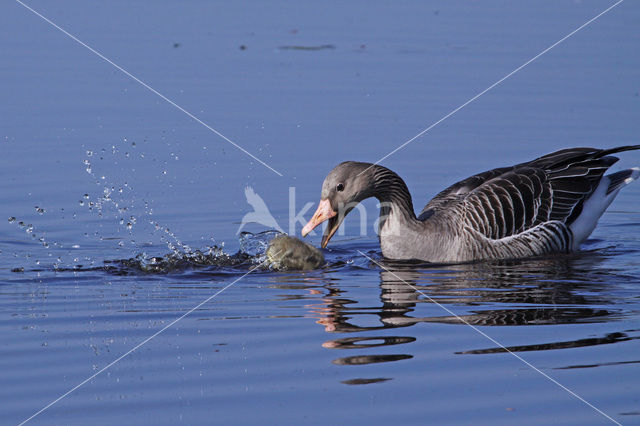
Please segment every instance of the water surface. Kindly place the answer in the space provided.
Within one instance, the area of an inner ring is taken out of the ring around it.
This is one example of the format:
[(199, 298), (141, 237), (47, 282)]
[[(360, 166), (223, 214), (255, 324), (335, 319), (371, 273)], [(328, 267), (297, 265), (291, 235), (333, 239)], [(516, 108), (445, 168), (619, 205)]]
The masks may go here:
[[(382, 259), (374, 232), (376, 202), (366, 201), (365, 236), (355, 212), (325, 253), (328, 267), (308, 272), (255, 269), (261, 259), (237, 254), (242, 247), (238, 232), (243, 217), (252, 210), (244, 194), (248, 185), (264, 200), (281, 229), (299, 233), (303, 224), (289, 219), (318, 198), (323, 177), (342, 160), (375, 161), (612, 4), (604, 1), (559, 1), (527, 5), (508, 2), (344, 3), (78, 2), (33, 1), (28, 4), (282, 173), (281, 178), (14, 2), (1, 5), (0, 112), (0, 397), (4, 423), (21, 422), (229, 284), (223, 292), (33, 419), (32, 424), (138, 423), (169, 424), (431, 423), (438, 424), (604, 424), (608, 419), (505, 350), (513, 352), (622, 424), (639, 424), (640, 248), (640, 184), (623, 190), (579, 255), (464, 265), (435, 265), (389, 262)], [(568, 146), (608, 147), (636, 142), (640, 129), (638, 5), (626, 1), (382, 163), (405, 177), (418, 209), (445, 186), (479, 171), (523, 161)], [(638, 166), (640, 157), (631, 151), (614, 168)], [(168, 268), (149, 268), (149, 262), (175, 252)], [(249, 223), (241, 230), (258, 234), (267, 227)], [(143, 272), (132, 260), (138, 256), (147, 267)]]

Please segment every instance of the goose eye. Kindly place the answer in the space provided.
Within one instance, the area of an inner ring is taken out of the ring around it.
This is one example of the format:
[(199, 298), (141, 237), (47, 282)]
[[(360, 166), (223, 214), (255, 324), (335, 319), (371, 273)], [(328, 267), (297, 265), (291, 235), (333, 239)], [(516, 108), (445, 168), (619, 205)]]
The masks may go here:
[(336, 189), (338, 192), (342, 192), (344, 189), (344, 185), (343, 183), (339, 183), (336, 187)]

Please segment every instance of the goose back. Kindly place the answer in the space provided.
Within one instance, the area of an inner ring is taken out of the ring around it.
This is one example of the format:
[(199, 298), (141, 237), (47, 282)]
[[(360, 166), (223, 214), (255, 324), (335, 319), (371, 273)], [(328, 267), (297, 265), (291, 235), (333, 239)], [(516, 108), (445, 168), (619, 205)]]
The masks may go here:
[[(434, 215), (462, 221), (461, 226), (493, 241), (519, 235), (542, 224), (553, 221), (568, 227), (580, 216), (585, 202), (594, 193), (607, 169), (619, 159), (609, 154), (640, 148), (640, 146), (626, 146), (606, 150), (590, 148), (571, 148), (543, 156), (531, 161), (513, 166), (490, 170), (473, 176), (453, 185), (441, 192), (425, 206), (418, 219), (426, 220)], [(567, 243), (553, 244), (555, 252), (559, 247), (564, 251), (571, 247), (570, 234), (564, 230), (555, 232)]]

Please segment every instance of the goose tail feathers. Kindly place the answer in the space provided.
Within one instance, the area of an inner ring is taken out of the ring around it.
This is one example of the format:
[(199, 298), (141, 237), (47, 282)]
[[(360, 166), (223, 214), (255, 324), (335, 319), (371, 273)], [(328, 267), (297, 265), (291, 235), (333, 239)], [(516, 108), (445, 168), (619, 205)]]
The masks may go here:
[(604, 176), (601, 180), (597, 188), (584, 204), (583, 209), (580, 215), (570, 226), (574, 238), (573, 243), (573, 249), (576, 250), (588, 237), (596, 227), (598, 220), (615, 198), (620, 190), (624, 187), (640, 177), (640, 167), (635, 167), (630, 169), (624, 170)]

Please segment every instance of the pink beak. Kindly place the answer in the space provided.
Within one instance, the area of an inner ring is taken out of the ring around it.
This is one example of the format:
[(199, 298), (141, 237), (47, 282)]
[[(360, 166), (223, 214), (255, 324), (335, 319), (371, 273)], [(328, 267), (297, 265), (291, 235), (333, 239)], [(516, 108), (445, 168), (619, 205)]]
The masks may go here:
[(311, 220), (306, 224), (302, 230), (302, 235), (303, 237), (310, 233), (312, 230), (323, 222), (337, 215), (337, 213), (332, 208), (330, 203), (328, 199), (320, 201), (319, 205)]

